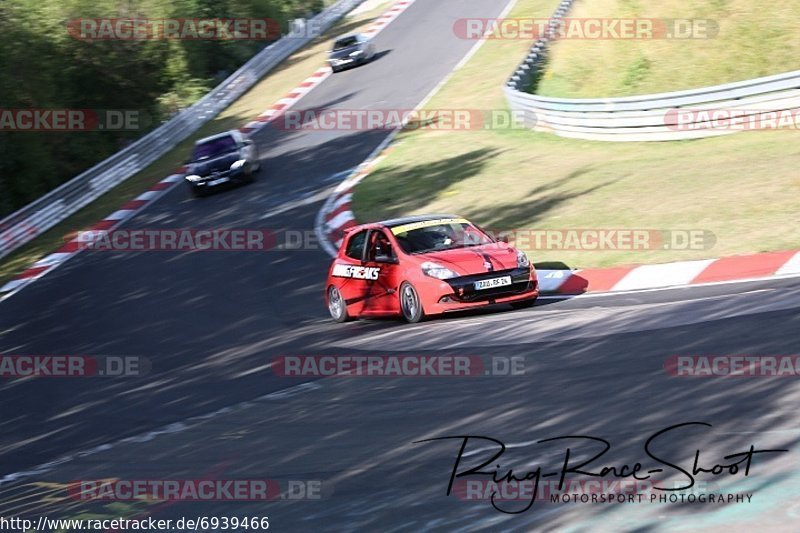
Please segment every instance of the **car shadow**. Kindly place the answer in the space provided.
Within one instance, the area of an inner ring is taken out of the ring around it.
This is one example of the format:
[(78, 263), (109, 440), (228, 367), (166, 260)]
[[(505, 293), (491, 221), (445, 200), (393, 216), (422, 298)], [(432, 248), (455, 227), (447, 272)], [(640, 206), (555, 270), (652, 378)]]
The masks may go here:
[(384, 57), (392, 53), (393, 49), (390, 49), (386, 50), (382, 50), (378, 52), (375, 53), (370, 62), (373, 62), (379, 60)]

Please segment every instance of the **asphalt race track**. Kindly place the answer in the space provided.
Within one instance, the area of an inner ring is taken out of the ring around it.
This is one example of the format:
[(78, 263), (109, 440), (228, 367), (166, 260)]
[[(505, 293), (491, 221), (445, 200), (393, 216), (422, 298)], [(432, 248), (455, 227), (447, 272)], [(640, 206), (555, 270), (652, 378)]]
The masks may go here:
[[(58, 486), (75, 479), (273, 478), (283, 480), (322, 480), (322, 498), (275, 502), (211, 502), (162, 505), (131, 503), (127, 509), (159, 517), (268, 515), (275, 530), (450, 530), (560, 528), (604, 530), (702, 527), (722, 531), (736, 527), (781, 529), (800, 513), (787, 494), (798, 494), (800, 479), (792, 475), (800, 448), (796, 409), (800, 395), (793, 379), (674, 378), (663, 369), (671, 355), (759, 354), (792, 355), (800, 352), (800, 280), (791, 279), (545, 301), (530, 310), (468, 313), (412, 326), (385, 320), (336, 325), (330, 321), (321, 296), (329, 258), (322, 250), (274, 250), (269, 252), (147, 253), (85, 252), (0, 304), (0, 352), (8, 354), (136, 355), (149, 359), (153, 370), (143, 378), (0, 381), (0, 480), (0, 512), (77, 516), (83, 512), (110, 513), (102, 504), (70, 500)], [(719, 490), (754, 493), (753, 502), (719, 507), (665, 504), (554, 504), (541, 501), (519, 516), (495, 511), (489, 501), (466, 501), (445, 492), (458, 448), (456, 441), (418, 444), (412, 442), (445, 435), (489, 435), (509, 445), (506, 462), (525, 472), (546, 458), (560, 458), (556, 449), (541, 455), (532, 442), (560, 435), (596, 435), (614, 442), (605, 464), (630, 464), (645, 459), (642, 442), (655, 431), (682, 422), (708, 422), (713, 429), (692, 429), (663, 441), (664, 448), (689, 466), (697, 448), (710, 458), (757, 448), (787, 448), (789, 453), (756, 456), (750, 475), (717, 479)], [(255, 136), (264, 167), (256, 183), (195, 200), (180, 186), (133, 219), (125, 228), (240, 228), (313, 233), (314, 220), (337, 175), (361, 163), (387, 135), (386, 131), (287, 132), (267, 127)], [(452, 69), (475, 43), (454, 37), (451, 26), (458, 17), (497, 17), (506, 1), (470, 0), (419, 0), (375, 38), (381, 57), (370, 65), (333, 75), (300, 102), (301, 109), (413, 109)], [(278, 377), (268, 368), (273, 356), (293, 354), (411, 354), (524, 358), (525, 375), (457, 378), (331, 378), (314, 380)], [(12, 477), (66, 457), (49, 468)]]
[[(3, 388), (2, 408), (14, 405), (12, 413), (4, 413), (2, 437), (3, 457), (0, 470), (5, 473), (49, 461), (68, 451), (102, 443), (290, 386), (285, 380), (273, 381), (264, 366), (272, 354), (264, 350), (308, 322), (326, 320), (321, 287), (330, 261), (323, 251), (272, 252), (268, 253), (138, 254), (84, 253), (2, 304), (3, 353), (35, 353), (141, 355), (155, 362), (152, 376), (158, 382), (115, 401), (117, 394), (141, 388), (141, 383), (110, 383), (88, 391), (81, 383), (34, 382)], [(262, 130), (256, 139), (264, 166), (257, 183), (195, 201), (180, 187), (129, 223), (127, 228), (232, 228), (311, 231), (325, 194), (334, 184), (329, 178), (362, 162), (387, 135), (387, 131), (310, 133)], [(367, 66), (332, 76), (297, 105), (304, 109), (410, 109), (423, 99), (475, 44), (452, 35), (452, 24), (458, 17), (489, 17), (498, 15), (506, 3), (480, 0), (420, 1), (376, 37), (376, 47), (383, 56)], [(25, 438), (35, 440), (17, 448)]]

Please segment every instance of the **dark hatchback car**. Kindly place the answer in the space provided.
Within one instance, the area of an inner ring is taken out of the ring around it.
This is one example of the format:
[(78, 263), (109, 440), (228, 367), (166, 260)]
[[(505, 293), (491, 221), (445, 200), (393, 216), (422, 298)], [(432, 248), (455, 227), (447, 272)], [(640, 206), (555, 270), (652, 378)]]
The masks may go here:
[(375, 57), (375, 49), (374, 45), (367, 37), (362, 34), (356, 34), (338, 38), (335, 42), (332, 50), (329, 54), (328, 62), (334, 72), (366, 63)]
[(201, 196), (205, 194), (211, 189), (218, 186), (231, 183), (248, 183), (254, 181), (254, 174), (260, 170), (260, 166), (257, 149), (251, 140), (247, 139), (237, 130), (233, 130), (202, 139), (196, 142), (190, 158), (187, 162), (187, 173), (184, 179), (194, 196)]

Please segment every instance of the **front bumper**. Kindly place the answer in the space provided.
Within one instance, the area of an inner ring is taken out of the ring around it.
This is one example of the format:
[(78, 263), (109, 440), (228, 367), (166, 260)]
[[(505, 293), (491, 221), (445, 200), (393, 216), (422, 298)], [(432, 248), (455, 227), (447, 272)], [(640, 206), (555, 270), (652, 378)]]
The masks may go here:
[[(423, 303), (426, 313), (433, 314), (483, 307), (488, 305), (510, 303), (536, 298), (539, 294), (538, 280), (534, 269), (526, 268), (516, 268), (507, 270), (483, 273), (444, 280), (437, 282), (437, 288), (429, 293), (429, 298), (423, 298)], [(487, 289), (475, 289), (475, 281), (504, 277), (508, 275), (511, 279), (511, 284)]]
[(187, 175), (183, 180), (190, 186), (201, 189), (209, 188), (233, 182), (241, 181), (249, 170), (249, 165), (246, 165), (238, 169), (221, 172), (215, 172), (206, 176), (202, 176), (198, 179), (190, 180)]
[(364, 60), (362, 55), (360, 56), (343, 58), (341, 59), (329, 59), (328, 61), (330, 68), (341, 69), (347, 68), (361, 64)]

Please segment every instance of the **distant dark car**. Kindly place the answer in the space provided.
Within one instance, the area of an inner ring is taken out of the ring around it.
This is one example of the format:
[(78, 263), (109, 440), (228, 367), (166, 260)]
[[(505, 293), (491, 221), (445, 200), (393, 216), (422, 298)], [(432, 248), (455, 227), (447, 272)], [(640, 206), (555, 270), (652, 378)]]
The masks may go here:
[(187, 164), (188, 168), (185, 180), (194, 196), (201, 196), (211, 189), (220, 185), (231, 183), (246, 183), (254, 181), (254, 174), (260, 170), (260, 165), (257, 150), (252, 141), (245, 138), (237, 129), (202, 139), (196, 142), (190, 158)]
[(346, 68), (361, 65), (373, 59), (375, 55), (375, 48), (373, 43), (365, 36), (361, 34), (356, 34), (338, 38), (335, 42), (332, 50), (329, 54), (328, 62), (334, 73)]

